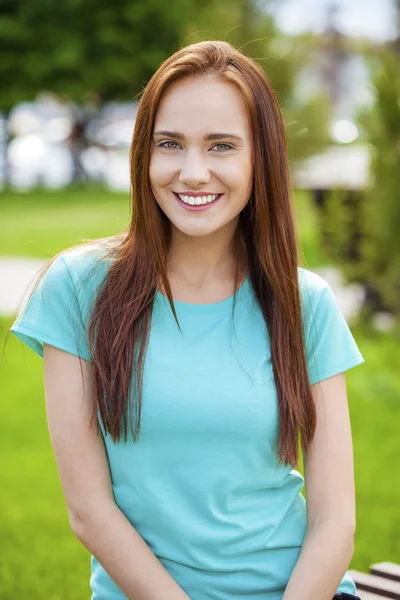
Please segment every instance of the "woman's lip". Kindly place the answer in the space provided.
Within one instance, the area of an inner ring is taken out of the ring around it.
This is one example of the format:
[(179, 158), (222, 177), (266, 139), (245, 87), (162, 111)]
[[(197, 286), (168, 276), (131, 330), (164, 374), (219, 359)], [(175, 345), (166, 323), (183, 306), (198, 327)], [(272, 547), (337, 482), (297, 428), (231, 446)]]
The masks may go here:
[(187, 210), (196, 211), (205, 210), (209, 208), (218, 202), (224, 194), (219, 194), (219, 197), (215, 200), (213, 202), (207, 203), (203, 205), (189, 205), (185, 203), (181, 200), (176, 192), (173, 192), (174, 195), (179, 205), (186, 209)]
[(213, 195), (222, 195), (218, 193), (204, 192), (195, 192), (197, 193), (191, 192), (173, 192), (176, 194), (183, 196), (196, 197), (194, 198), (199, 197)]

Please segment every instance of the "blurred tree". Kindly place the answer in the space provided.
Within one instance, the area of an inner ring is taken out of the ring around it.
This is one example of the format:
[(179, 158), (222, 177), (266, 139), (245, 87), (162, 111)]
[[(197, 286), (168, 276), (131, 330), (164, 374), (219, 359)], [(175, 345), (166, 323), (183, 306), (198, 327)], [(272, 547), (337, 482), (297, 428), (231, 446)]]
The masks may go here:
[(169, 0), (167, 10), (162, 0), (115, 0), (111, 3), (107, 0), (65, 0), (56, 3), (49, 0), (3, 0), (1, 4), (0, 31), (2, 40), (1, 65), (2, 94), (0, 98), (0, 109), (7, 111), (18, 101), (33, 99), (43, 88), (80, 102), (88, 91), (96, 92), (102, 101), (132, 98), (139, 93), (160, 63), (178, 47), (184, 25), (195, 9), (195, 0)]
[(367, 139), (372, 147), (371, 171), (373, 180), (363, 203), (363, 216), (362, 227), (364, 234), (361, 241), (360, 251), (363, 261), (362, 273), (373, 293), (371, 300), (376, 296), (388, 309), (400, 315), (400, 204), (399, 200), (400, 180), (399, 172), (400, 158), (400, 79), (399, 56), (385, 51), (380, 57), (380, 65), (373, 79), (375, 94), (375, 105), (373, 110), (361, 115), (360, 120), (367, 134)]
[(310, 46), (306, 38), (286, 38), (277, 31), (270, 10), (277, 0), (170, 0), (167, 9), (161, 0), (116, 0), (111, 3), (107, 0), (66, 0), (56, 3), (46, 0), (3, 0), (0, 18), (0, 33), (3, 39), (1, 69), (2, 87), (0, 110), (9, 110), (16, 102), (33, 99), (44, 88), (74, 102), (82, 102), (88, 93), (96, 93), (102, 101), (132, 98), (139, 94), (154, 71), (164, 59), (181, 46), (203, 39), (226, 39), (260, 62), (267, 73), (280, 101), (287, 126), (290, 156), (293, 161), (319, 151), (328, 141), (328, 107), (323, 95), (302, 104), (295, 95), (295, 79), (307, 58)]
[(296, 87), (296, 80), (299, 73), (308, 61), (312, 60), (313, 46), (313, 38), (308, 35), (293, 37), (285, 36), (277, 29), (273, 15), (277, 0), (214, 0), (202, 4), (187, 24), (186, 35), (181, 42), (187, 44), (202, 40), (219, 39), (228, 41), (258, 62), (266, 73), (278, 98), (284, 116), (288, 138), (289, 159), (294, 162), (321, 151), (329, 142), (330, 108), (328, 96), (323, 90), (315, 97), (305, 100), (300, 99)]
[(359, 122), (365, 132), (365, 137), (371, 148), (371, 184), (365, 192), (353, 195), (353, 201), (349, 202), (349, 195), (342, 191), (338, 191), (330, 197), (326, 214), (326, 227), (329, 232), (327, 252), (343, 266), (349, 279), (365, 284), (367, 294), (365, 310), (366, 317), (371, 316), (374, 312), (384, 310), (400, 316), (400, 206), (399, 198), (400, 180), (399, 172), (400, 158), (400, 80), (399, 57), (394, 53), (384, 49), (380, 54), (375, 53), (371, 59), (372, 81), (375, 98), (373, 107), (360, 113)]

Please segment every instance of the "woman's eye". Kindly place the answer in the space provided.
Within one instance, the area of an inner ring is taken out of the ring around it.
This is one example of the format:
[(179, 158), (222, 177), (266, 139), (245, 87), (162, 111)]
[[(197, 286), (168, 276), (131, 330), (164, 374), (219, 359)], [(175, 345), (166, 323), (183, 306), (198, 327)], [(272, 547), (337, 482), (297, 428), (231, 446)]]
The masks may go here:
[(224, 151), (232, 149), (232, 146), (228, 144), (218, 143), (220, 144), (216, 144), (215, 147), (221, 147), (221, 146), (223, 147), (222, 151)]
[[(172, 147), (167, 146), (167, 144), (175, 144), (173, 145), (177, 146), (176, 142), (170, 141), (166, 141), (168, 142), (163, 142), (159, 144), (159, 147), (166, 148), (170, 148)], [(176, 149), (174, 148), (172, 148), (172, 149)]]
[[(157, 146), (159, 147), (167, 149), (176, 149), (177, 146), (178, 148), (178, 143), (171, 141), (166, 141), (161, 143)], [(214, 148), (217, 148), (219, 152), (220, 151), (226, 151), (232, 149), (232, 146), (228, 144), (221, 143), (214, 145)]]

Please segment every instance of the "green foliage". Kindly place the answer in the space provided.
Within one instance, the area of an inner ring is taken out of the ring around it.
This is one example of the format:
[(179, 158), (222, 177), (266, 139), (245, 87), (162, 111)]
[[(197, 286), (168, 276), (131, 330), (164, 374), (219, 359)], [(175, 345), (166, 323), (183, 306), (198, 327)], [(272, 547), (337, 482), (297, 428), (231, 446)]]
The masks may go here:
[(375, 105), (372, 112), (362, 114), (360, 120), (366, 131), (368, 140), (372, 147), (371, 167), (373, 180), (365, 198), (363, 228), (365, 232), (361, 245), (361, 254), (363, 258), (363, 273), (375, 286), (387, 307), (400, 315), (400, 178), (399, 174), (400, 156), (400, 79), (399, 56), (389, 53), (384, 53), (379, 58), (379, 66), (373, 80), (376, 97)]
[(300, 101), (295, 88), (295, 83), (299, 72), (311, 57), (313, 50), (312, 41), (306, 37), (286, 37), (278, 31), (272, 17), (265, 9), (263, 5), (252, 0), (218, 0), (211, 3), (205, 3), (202, 10), (197, 11), (194, 20), (186, 26), (187, 35), (183, 41), (185, 45), (199, 41), (213, 39), (226, 40), (255, 60), (265, 71), (278, 98), (285, 122), (288, 141), (289, 160), (294, 162), (321, 151), (329, 142), (330, 107), (328, 99), (323, 93), (306, 101)]
[(340, 188), (330, 191), (321, 220), (322, 233), (321, 231), (323, 245), (330, 262), (345, 271), (348, 281), (363, 282), (360, 266), (360, 255), (359, 242), (361, 234), (360, 229), (361, 210), (364, 199), (363, 193), (357, 190), (348, 190)]
[(360, 114), (359, 121), (365, 132), (365, 137), (371, 148), (371, 183), (365, 192), (352, 195), (340, 189), (329, 197), (324, 222), (324, 226), (328, 234), (328, 251), (332, 259), (340, 261), (350, 279), (363, 283), (367, 289), (366, 317), (377, 310), (385, 309), (400, 316), (400, 203), (399, 199), (400, 181), (399, 173), (400, 157), (400, 73), (398, 56), (385, 51), (370, 62), (374, 72), (372, 82), (375, 93), (375, 102), (373, 108)]
[(297, 160), (321, 150), (328, 141), (329, 110), (327, 100), (322, 96), (301, 104), (295, 97), (294, 85), (297, 74), (307, 59), (311, 46), (308, 40), (284, 37), (277, 31), (272, 18), (263, 5), (255, 0), (169, 0), (167, 10), (162, 0), (115, 0), (111, 3), (107, 0), (66, 0), (54, 4), (47, 0), (9, 0), (3, 3), (0, 19), (0, 32), (3, 37), (1, 70), (2, 90), (0, 110), (10, 110), (15, 103), (24, 100), (33, 100), (40, 91), (47, 90), (56, 93), (65, 99), (80, 103), (95, 93), (101, 102), (112, 100), (130, 100), (138, 96), (158, 66), (170, 55), (182, 46), (202, 40), (219, 39), (227, 40), (259, 62), (267, 73), (281, 105), (287, 127), (290, 159)]
[(286, 117), (287, 127), (288, 144), (289, 160), (293, 162), (307, 158), (307, 157), (321, 152), (329, 143), (329, 126), (331, 117), (329, 103), (327, 98), (322, 95), (321, 96), (312, 98), (303, 103), (298, 103), (287, 108), (283, 106), (283, 112)]
[(88, 92), (96, 92), (102, 100), (130, 99), (139, 93), (160, 63), (178, 48), (181, 30), (194, 9), (195, 0), (168, 0), (168, 11), (160, 0), (115, 0), (111, 3), (106, 0), (65, 0), (55, 3), (48, 0), (17, 0), (3, 3), (0, 21), (0, 31), (3, 35), (2, 62), (1, 72), (2, 84), (1, 109), (8, 110), (18, 101), (34, 98), (39, 91), (46, 89), (78, 102), (82, 101)]

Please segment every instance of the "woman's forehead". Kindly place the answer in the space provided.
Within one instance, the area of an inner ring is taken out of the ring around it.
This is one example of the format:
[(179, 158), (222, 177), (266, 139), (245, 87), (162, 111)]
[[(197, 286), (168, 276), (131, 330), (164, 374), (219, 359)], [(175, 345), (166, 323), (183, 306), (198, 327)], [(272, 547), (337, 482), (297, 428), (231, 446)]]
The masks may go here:
[(241, 137), (248, 135), (248, 118), (246, 106), (241, 93), (234, 84), (216, 79), (190, 78), (176, 83), (169, 88), (161, 100), (156, 114), (154, 131), (165, 130), (179, 132), (185, 136), (204, 137), (210, 134), (224, 132), (233, 133)]

